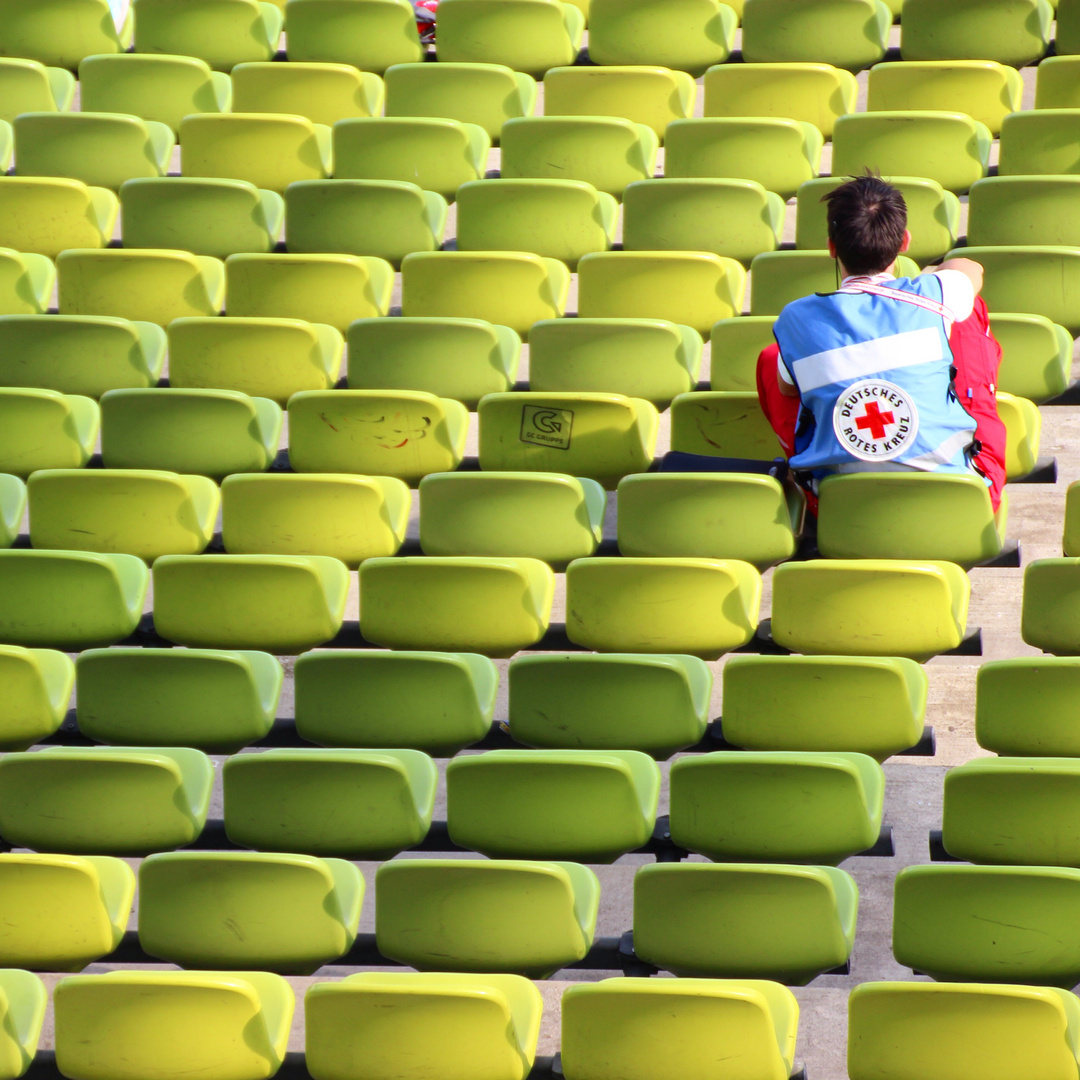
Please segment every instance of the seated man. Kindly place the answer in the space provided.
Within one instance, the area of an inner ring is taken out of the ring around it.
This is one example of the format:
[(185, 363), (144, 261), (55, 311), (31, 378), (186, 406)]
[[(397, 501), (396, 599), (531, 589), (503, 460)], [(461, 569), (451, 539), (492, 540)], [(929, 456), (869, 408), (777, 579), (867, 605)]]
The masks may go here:
[(901, 192), (877, 177), (865, 175), (846, 182), (826, 195), (830, 253), (837, 261), (841, 283), (836, 293), (811, 295), (786, 305), (773, 328), (778, 344), (763, 351), (758, 361), (758, 398), (793, 467), (812, 492), (819, 478), (833, 472), (878, 471), (973, 472), (985, 478), (996, 511), (1004, 479), (1005, 432), (996, 410), (996, 376), (1001, 350), (990, 334), (984, 302), (977, 296), (982, 284), (982, 266), (966, 258), (949, 259), (932, 272), (912, 278), (894, 277), (896, 257), (910, 245), (906, 208)]

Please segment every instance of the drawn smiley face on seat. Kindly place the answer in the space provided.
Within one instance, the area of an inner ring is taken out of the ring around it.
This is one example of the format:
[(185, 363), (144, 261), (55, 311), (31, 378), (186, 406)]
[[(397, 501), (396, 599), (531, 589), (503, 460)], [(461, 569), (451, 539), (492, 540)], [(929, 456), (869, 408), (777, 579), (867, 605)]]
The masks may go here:
[(393, 413), (383, 412), (375, 412), (357, 417), (358, 431), (363, 441), (378, 449), (391, 450), (400, 450), (427, 437), (432, 429), (432, 417), (423, 415), (413, 415), (400, 410)]

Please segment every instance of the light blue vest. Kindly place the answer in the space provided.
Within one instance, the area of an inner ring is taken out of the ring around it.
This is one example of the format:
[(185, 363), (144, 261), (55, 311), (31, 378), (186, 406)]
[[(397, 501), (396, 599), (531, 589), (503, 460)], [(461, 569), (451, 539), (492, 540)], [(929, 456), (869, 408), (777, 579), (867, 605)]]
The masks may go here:
[[(975, 421), (962, 407), (951, 386), (952, 353), (942, 320), (940, 280), (932, 275), (893, 279), (870, 285), (856, 279), (834, 294), (808, 296), (786, 305), (773, 327), (784, 364), (802, 399), (792, 467), (813, 470), (860, 463), (886, 462), (924, 471), (971, 472), (967, 453), (974, 439)], [(856, 290), (860, 287), (907, 294), (912, 301)]]

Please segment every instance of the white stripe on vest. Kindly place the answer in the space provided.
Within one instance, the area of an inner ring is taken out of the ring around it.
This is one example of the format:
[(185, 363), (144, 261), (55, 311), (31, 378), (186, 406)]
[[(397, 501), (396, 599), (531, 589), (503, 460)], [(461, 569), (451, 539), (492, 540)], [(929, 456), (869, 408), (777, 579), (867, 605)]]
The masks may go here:
[(865, 378), (885, 370), (944, 360), (941, 337), (935, 328), (923, 328), (869, 341), (855, 343), (817, 353), (795, 361), (792, 365), (800, 390), (806, 392), (837, 382)]

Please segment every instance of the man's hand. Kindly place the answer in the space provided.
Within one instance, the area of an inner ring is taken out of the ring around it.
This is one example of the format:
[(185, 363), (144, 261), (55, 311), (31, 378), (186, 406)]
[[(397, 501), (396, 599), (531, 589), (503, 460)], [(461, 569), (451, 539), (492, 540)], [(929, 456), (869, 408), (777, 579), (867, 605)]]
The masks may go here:
[(924, 273), (935, 273), (942, 270), (953, 270), (964, 274), (971, 281), (976, 296), (982, 289), (984, 272), (982, 265), (975, 261), (967, 258), (958, 257), (946, 260), (939, 265), (925, 268)]

